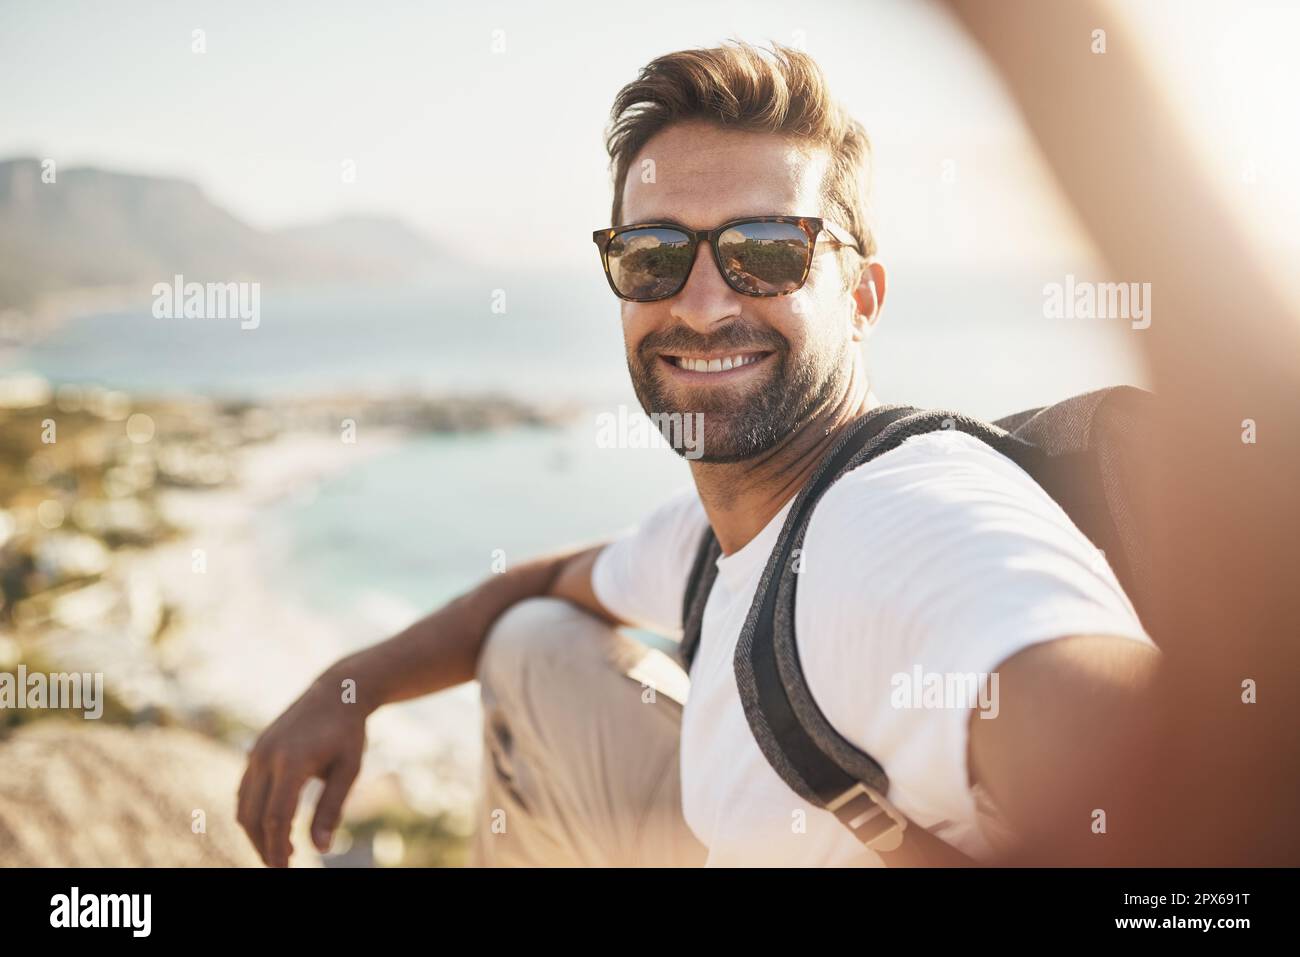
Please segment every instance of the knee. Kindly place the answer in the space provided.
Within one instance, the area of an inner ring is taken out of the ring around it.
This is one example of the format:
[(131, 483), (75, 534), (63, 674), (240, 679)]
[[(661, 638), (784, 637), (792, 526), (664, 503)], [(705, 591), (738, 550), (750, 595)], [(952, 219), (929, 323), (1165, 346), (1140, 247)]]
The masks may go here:
[(480, 650), (476, 671), (478, 680), (484, 685), (499, 686), (504, 682), (518, 684), (526, 674), (538, 676), (572, 664), (575, 649), (583, 644), (575, 640), (575, 635), (587, 631), (611, 631), (608, 626), (565, 600), (552, 598), (533, 598), (515, 604), (500, 616), (489, 631)]

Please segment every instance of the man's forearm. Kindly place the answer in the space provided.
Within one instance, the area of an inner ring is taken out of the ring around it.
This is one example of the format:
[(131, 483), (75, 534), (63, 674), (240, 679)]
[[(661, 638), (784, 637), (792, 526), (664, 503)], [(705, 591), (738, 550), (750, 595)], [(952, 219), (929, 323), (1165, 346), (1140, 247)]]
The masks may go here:
[(370, 712), (382, 705), (436, 692), (474, 678), (480, 647), (495, 621), (514, 604), (531, 598), (549, 596), (568, 598), (591, 612), (607, 617), (590, 592), (590, 570), (600, 546), (536, 559), (494, 576), (420, 620), (392, 638), (340, 660), (318, 679), (337, 687), (347, 679), (355, 681), (357, 702)]

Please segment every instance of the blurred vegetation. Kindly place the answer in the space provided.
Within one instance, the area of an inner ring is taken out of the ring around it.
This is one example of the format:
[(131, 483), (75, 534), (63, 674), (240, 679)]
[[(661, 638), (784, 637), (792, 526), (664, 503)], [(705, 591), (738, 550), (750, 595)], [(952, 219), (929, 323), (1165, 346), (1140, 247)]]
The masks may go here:
[[(374, 815), (347, 821), (339, 835), (346, 834), (352, 846), (373, 848), (374, 863), (391, 866), (412, 867), (462, 867), (468, 865), (470, 837), (459, 830), (451, 816), (446, 814), (427, 815), (399, 805)], [(392, 857), (388, 860), (383, 859), (386, 854)]]
[[(0, 740), (19, 727), (43, 720), (68, 720), (69, 714), (67, 710), (48, 707), (34, 708), (0, 708)], [(111, 724), (126, 725), (140, 724), (141, 715), (128, 707), (104, 684), (102, 688), (102, 716), (96, 720)], [(25, 666), (27, 675), (38, 673), (48, 674), (61, 672), (66, 670), (42, 658), (38, 651), (23, 651), (21, 664)], [(11, 674), (16, 689), (18, 679), (18, 663), (6, 663), (0, 664), (0, 674)]]

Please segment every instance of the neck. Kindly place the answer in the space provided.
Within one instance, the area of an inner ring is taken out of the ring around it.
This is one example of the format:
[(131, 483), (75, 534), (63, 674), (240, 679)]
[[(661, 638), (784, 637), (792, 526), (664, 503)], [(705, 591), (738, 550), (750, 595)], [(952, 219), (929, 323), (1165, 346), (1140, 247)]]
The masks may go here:
[(725, 556), (733, 554), (754, 538), (808, 482), (818, 465), (840, 436), (842, 428), (880, 404), (872, 392), (859, 363), (854, 364), (849, 384), (840, 397), (821, 409), (774, 447), (751, 459), (732, 463), (693, 462), (691, 466), (695, 483), (709, 521)]

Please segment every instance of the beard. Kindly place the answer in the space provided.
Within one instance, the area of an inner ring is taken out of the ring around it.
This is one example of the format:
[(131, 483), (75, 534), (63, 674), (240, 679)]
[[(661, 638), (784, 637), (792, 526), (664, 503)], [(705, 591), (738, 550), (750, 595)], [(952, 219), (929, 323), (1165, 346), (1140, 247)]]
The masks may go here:
[[(628, 367), (637, 397), (646, 415), (701, 414), (703, 427), (699, 455), (687, 456), (678, 443), (669, 443), (681, 456), (715, 464), (742, 461), (766, 452), (792, 434), (843, 391), (847, 375), (846, 344), (839, 351), (819, 349), (811, 340), (801, 355), (794, 355), (788, 340), (771, 328), (746, 325), (737, 321), (706, 337), (680, 325), (666, 331), (648, 334), (628, 356)], [(673, 386), (666, 382), (660, 353), (772, 352), (766, 362), (765, 379), (757, 385), (707, 386), (695, 390)]]

